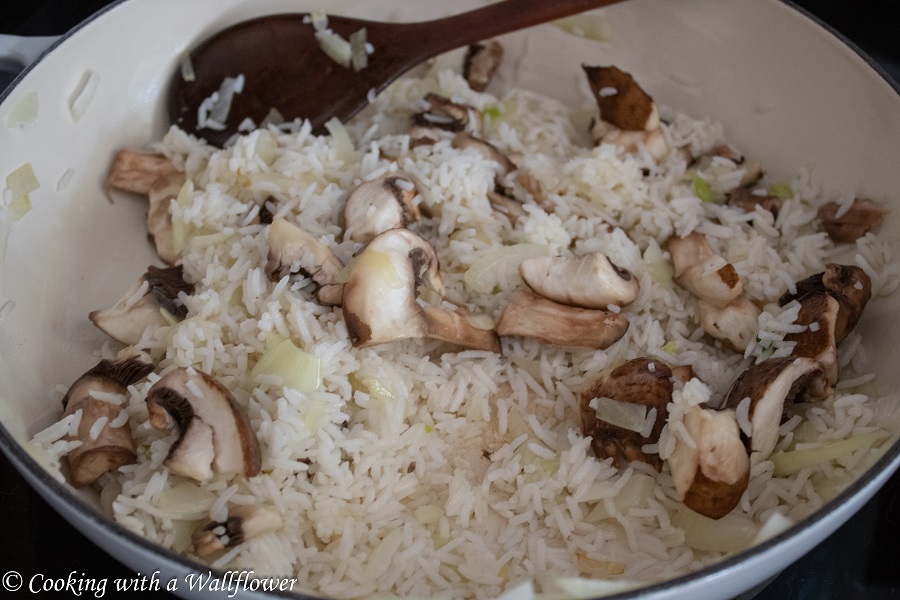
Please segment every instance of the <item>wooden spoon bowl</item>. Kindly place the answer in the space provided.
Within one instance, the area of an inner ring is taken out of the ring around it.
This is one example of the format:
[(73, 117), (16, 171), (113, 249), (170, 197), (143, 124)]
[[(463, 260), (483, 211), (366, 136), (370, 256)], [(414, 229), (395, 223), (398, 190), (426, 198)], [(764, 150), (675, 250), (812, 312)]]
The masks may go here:
[[(308, 118), (315, 132), (320, 131), (325, 122), (335, 116), (344, 122), (367, 105), (370, 96), (379, 92), (395, 79), (416, 65), (443, 52), (513, 31), (621, 1), (615, 0), (508, 0), (442, 19), (412, 23), (386, 23), (328, 15), (328, 27), (344, 39), (363, 28), (372, 50), (366, 67), (358, 71), (338, 64), (323, 51), (306, 14), (285, 14), (263, 17), (236, 24), (210, 37), (189, 53), (194, 76), (189, 82), (179, 69), (172, 77), (167, 106), (171, 122), (213, 144), (222, 145), (238, 131), (238, 127), (248, 116), (258, 126), (274, 107), (285, 119)], [(223, 129), (198, 128), (198, 106), (218, 90), (225, 77), (245, 76), (243, 92), (234, 95)]]

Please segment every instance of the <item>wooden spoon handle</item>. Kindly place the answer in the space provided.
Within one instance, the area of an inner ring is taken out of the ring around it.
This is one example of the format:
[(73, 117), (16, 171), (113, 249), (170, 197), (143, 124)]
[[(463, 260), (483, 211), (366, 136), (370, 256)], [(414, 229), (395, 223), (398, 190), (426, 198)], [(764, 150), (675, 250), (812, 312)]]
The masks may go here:
[(468, 44), (589, 10), (618, 3), (624, 0), (504, 0), (481, 8), (439, 19), (414, 23), (407, 23), (403, 26), (410, 29), (409, 34), (427, 36), (420, 40), (423, 50), (427, 47), (430, 55), (424, 59)]

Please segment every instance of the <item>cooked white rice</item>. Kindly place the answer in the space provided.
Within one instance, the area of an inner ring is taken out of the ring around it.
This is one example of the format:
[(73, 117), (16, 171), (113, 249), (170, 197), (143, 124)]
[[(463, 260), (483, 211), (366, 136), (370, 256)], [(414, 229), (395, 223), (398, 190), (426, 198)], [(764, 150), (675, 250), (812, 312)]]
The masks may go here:
[[(675, 391), (668, 424), (653, 451), (669, 457), (677, 440), (694, 444), (680, 418), (702, 401), (716, 405), (739, 373), (754, 361), (791, 353), (783, 334), (796, 330), (797, 307), (769, 308), (760, 316), (760, 335), (743, 356), (712, 343), (699, 327), (695, 299), (671, 281), (665, 241), (698, 229), (741, 276), (747, 296), (760, 305), (773, 302), (797, 281), (821, 270), (837, 249), (814, 226), (816, 207), (826, 201), (803, 172), (789, 184), (795, 193), (775, 218), (764, 210), (749, 214), (695, 197), (685, 162), (676, 152), (657, 165), (648, 156), (624, 154), (608, 144), (592, 148), (572, 123), (577, 110), (525, 91), (509, 90), (502, 98), (472, 92), (456, 71), (435, 69), (425, 77), (398, 81), (346, 130), (315, 138), (307, 124), (287, 124), (244, 135), (228, 150), (215, 151), (173, 128), (158, 147), (193, 178), (196, 191), (190, 202), (172, 205), (173, 218), (184, 223), (188, 236), (182, 265), (198, 291), (186, 297), (187, 319), (146, 333), (142, 345), (158, 360), (158, 374), (181, 366), (206, 371), (231, 390), (256, 430), (263, 454), (263, 472), (250, 480), (217, 478), (204, 487), (168, 473), (162, 463), (174, 438), (148, 426), (144, 396), (158, 376), (131, 387), (126, 405), (140, 460), (109, 477), (113, 518), (132, 530), (178, 552), (190, 552), (190, 532), (206, 519), (224, 520), (229, 504), (271, 504), (283, 513), (284, 527), (212, 558), (214, 566), (298, 579), (303, 592), (338, 598), (363, 598), (377, 593), (450, 598), (530, 597), (531, 591), (587, 590), (576, 578), (618, 580), (610, 587), (592, 583), (592, 594), (672, 577), (716, 561), (727, 552), (738, 523), (749, 532), (745, 546), (770, 517), (795, 521), (813, 512), (874, 460), (875, 451), (819, 464), (787, 477), (774, 477), (771, 459), (753, 465), (748, 490), (716, 534), (699, 543), (672, 519), (684, 514), (667, 467), (660, 475), (643, 463), (619, 470), (596, 458), (581, 430), (577, 392), (585, 380), (627, 359), (642, 356), (675, 365), (691, 364), (698, 377)], [(434, 245), (450, 297), (496, 319), (521, 283), (513, 270), (495, 275), (491, 292), (470, 290), (463, 275), (480, 258), (507, 244), (540, 244), (561, 255), (600, 250), (642, 279), (640, 297), (622, 310), (631, 323), (624, 338), (605, 351), (561, 349), (526, 339), (504, 338), (502, 355), (450, 348), (436, 341), (410, 340), (364, 349), (352, 348), (340, 310), (316, 303), (310, 282), (302, 277), (273, 283), (265, 277), (268, 226), (253, 223), (261, 200), (274, 195), (278, 212), (320, 238), (346, 263), (360, 246), (343, 238), (339, 220), (344, 198), (357, 183), (383, 173), (401, 173), (413, 180), (430, 215), (415, 228)], [(525, 215), (513, 221), (493, 212), (485, 194), (494, 189), (495, 165), (475, 152), (455, 149), (447, 140), (411, 149), (406, 133), (413, 106), (429, 91), (454, 97), (501, 116), (487, 119), (485, 137), (504, 152), (517, 155), (547, 195), (543, 204), (525, 203)], [(843, 385), (821, 406), (798, 406), (783, 427), (777, 453), (876, 430), (861, 338), (853, 333), (840, 350)], [(309, 394), (280, 387), (281, 378), (248, 375), (274, 332), (321, 359), (323, 385)], [(667, 137), (697, 154), (722, 141), (723, 128), (662, 108)], [(899, 285), (888, 246), (866, 235), (855, 260), (872, 278), (876, 296)], [(714, 190), (728, 190), (740, 179), (741, 169), (723, 159), (703, 173)], [(74, 414), (34, 438), (48, 448), (78, 425)]]

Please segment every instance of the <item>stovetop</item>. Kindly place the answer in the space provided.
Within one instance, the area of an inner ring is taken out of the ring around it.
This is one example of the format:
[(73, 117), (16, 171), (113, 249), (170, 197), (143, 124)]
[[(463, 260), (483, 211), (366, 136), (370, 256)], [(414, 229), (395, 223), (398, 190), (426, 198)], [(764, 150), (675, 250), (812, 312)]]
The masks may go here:
[[(896, 474), (871, 501), (832, 536), (760, 589), (752, 590), (741, 596), (741, 600), (839, 600), (856, 599), (879, 600), (900, 599), (900, 568), (897, 561), (900, 554), (900, 475)], [(0, 505), (3, 517), (0, 521), (0, 572), (16, 571), (28, 577), (41, 573), (47, 578), (67, 578), (70, 573), (95, 578), (134, 578), (136, 573), (105, 553), (74, 529), (43, 501), (0, 453)], [(860, 48), (896, 81), (900, 81), (900, 44), (897, 40), (896, 20), (891, 19), (893, 0), (856, 1), (850, 0), (796, 0), (795, 4), (808, 11)], [(37, 35), (59, 35), (107, 4), (110, 0), (4, 0), (0, 13), (0, 34)], [(11, 75), (0, 72), (0, 90), (12, 80)], [(153, 598), (175, 598), (164, 593), (154, 592)]]

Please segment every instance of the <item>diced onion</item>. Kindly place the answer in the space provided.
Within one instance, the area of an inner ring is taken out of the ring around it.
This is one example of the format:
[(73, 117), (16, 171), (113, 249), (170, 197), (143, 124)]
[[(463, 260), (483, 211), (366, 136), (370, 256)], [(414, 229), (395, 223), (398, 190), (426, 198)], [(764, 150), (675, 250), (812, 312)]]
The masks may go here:
[(647, 583), (625, 580), (614, 580), (592, 579), (573, 577), (559, 577), (553, 581), (553, 585), (569, 598), (597, 598), (631, 590), (644, 586)]
[(612, 29), (607, 19), (601, 15), (582, 14), (559, 19), (553, 22), (553, 25), (571, 34), (597, 41), (609, 41), (612, 37)]
[(811, 448), (789, 451), (772, 455), (770, 459), (774, 464), (774, 475), (779, 477), (789, 475), (811, 466), (843, 457), (861, 449), (869, 447), (885, 437), (890, 437), (886, 431), (879, 431), (857, 436)]
[(31, 210), (32, 206), (28, 195), (12, 198), (7, 206), (7, 210), (10, 220), (14, 222), (20, 219)]
[(78, 85), (69, 100), (69, 108), (70, 114), (74, 122), (78, 122), (82, 118), (93, 99), (99, 86), (100, 77), (97, 73), (91, 70), (87, 70), (82, 77)]
[(181, 75), (184, 81), (189, 82), (195, 81), (196, 76), (192, 61), (189, 52), (186, 51), (182, 53), (180, 68)]
[(788, 200), (794, 198), (794, 193), (792, 189), (789, 185), (782, 183), (774, 183), (769, 186), (768, 191), (773, 195), (783, 200)]
[(390, 566), (403, 541), (403, 528), (399, 527), (387, 533), (369, 555), (362, 572), (363, 579), (367, 581), (373, 581), (386, 572)]
[(655, 284), (665, 289), (670, 290), (674, 288), (674, 283), (672, 278), (674, 273), (674, 269), (671, 263), (666, 260), (658, 244), (652, 239), (643, 254), (642, 261), (638, 268), (639, 271), (647, 274)]
[(689, 547), (700, 551), (733, 553), (745, 549), (751, 545), (757, 534), (758, 527), (751, 518), (736, 512), (732, 512), (717, 520), (701, 515), (682, 505), (671, 519), (672, 526), (684, 530), (685, 544)]
[(5, 119), (5, 124), (7, 128), (23, 127), (31, 123), (37, 118), (39, 105), (37, 92), (32, 91), (24, 94), (12, 106)]
[(775, 510), (765, 521), (750, 545), (758, 545), (778, 535), (793, 525), (794, 521)]
[(693, 192), (700, 200), (707, 203), (711, 203), (715, 201), (715, 196), (709, 182), (698, 176), (696, 176), (693, 181)]
[(368, 55), (366, 45), (367, 29), (361, 28), (350, 35), (349, 39), (351, 50), (351, 65), (354, 71), (358, 72), (368, 66)]
[(161, 491), (158, 500), (158, 508), (170, 515), (174, 519), (189, 519), (193, 520), (200, 519), (206, 516), (217, 496), (213, 493), (196, 484), (183, 481)]
[(337, 63), (344, 67), (350, 67), (352, 54), (351, 43), (329, 29), (326, 30), (318, 31), (314, 34), (323, 52)]
[(491, 250), (474, 262), (464, 275), (464, 281), (467, 286), (474, 291), (484, 293), (490, 292), (502, 282), (511, 283), (509, 279), (514, 277), (519, 281), (518, 270), (519, 265), (524, 259), (550, 255), (550, 248), (545, 245), (539, 244), (526, 243), (502, 247)]
[(30, 162), (26, 162), (8, 174), (5, 180), (5, 187), (10, 193), (11, 198), (23, 197), (38, 189), (40, 185), (34, 173), (32, 166)]
[(264, 353), (251, 371), (251, 378), (255, 379), (261, 375), (272, 375), (280, 378), (284, 386), (295, 389), (304, 393), (309, 393), (318, 389), (322, 385), (321, 364), (321, 359), (298, 348), (288, 339), (283, 339)]
[(638, 433), (643, 432), (647, 415), (647, 407), (639, 404), (619, 401), (603, 396), (592, 399), (590, 406), (596, 410), (597, 418), (607, 423)]
[(325, 128), (329, 133), (333, 139), (338, 157), (346, 161), (352, 160), (355, 152), (355, 146), (349, 133), (340, 120), (335, 117), (323, 124)]

